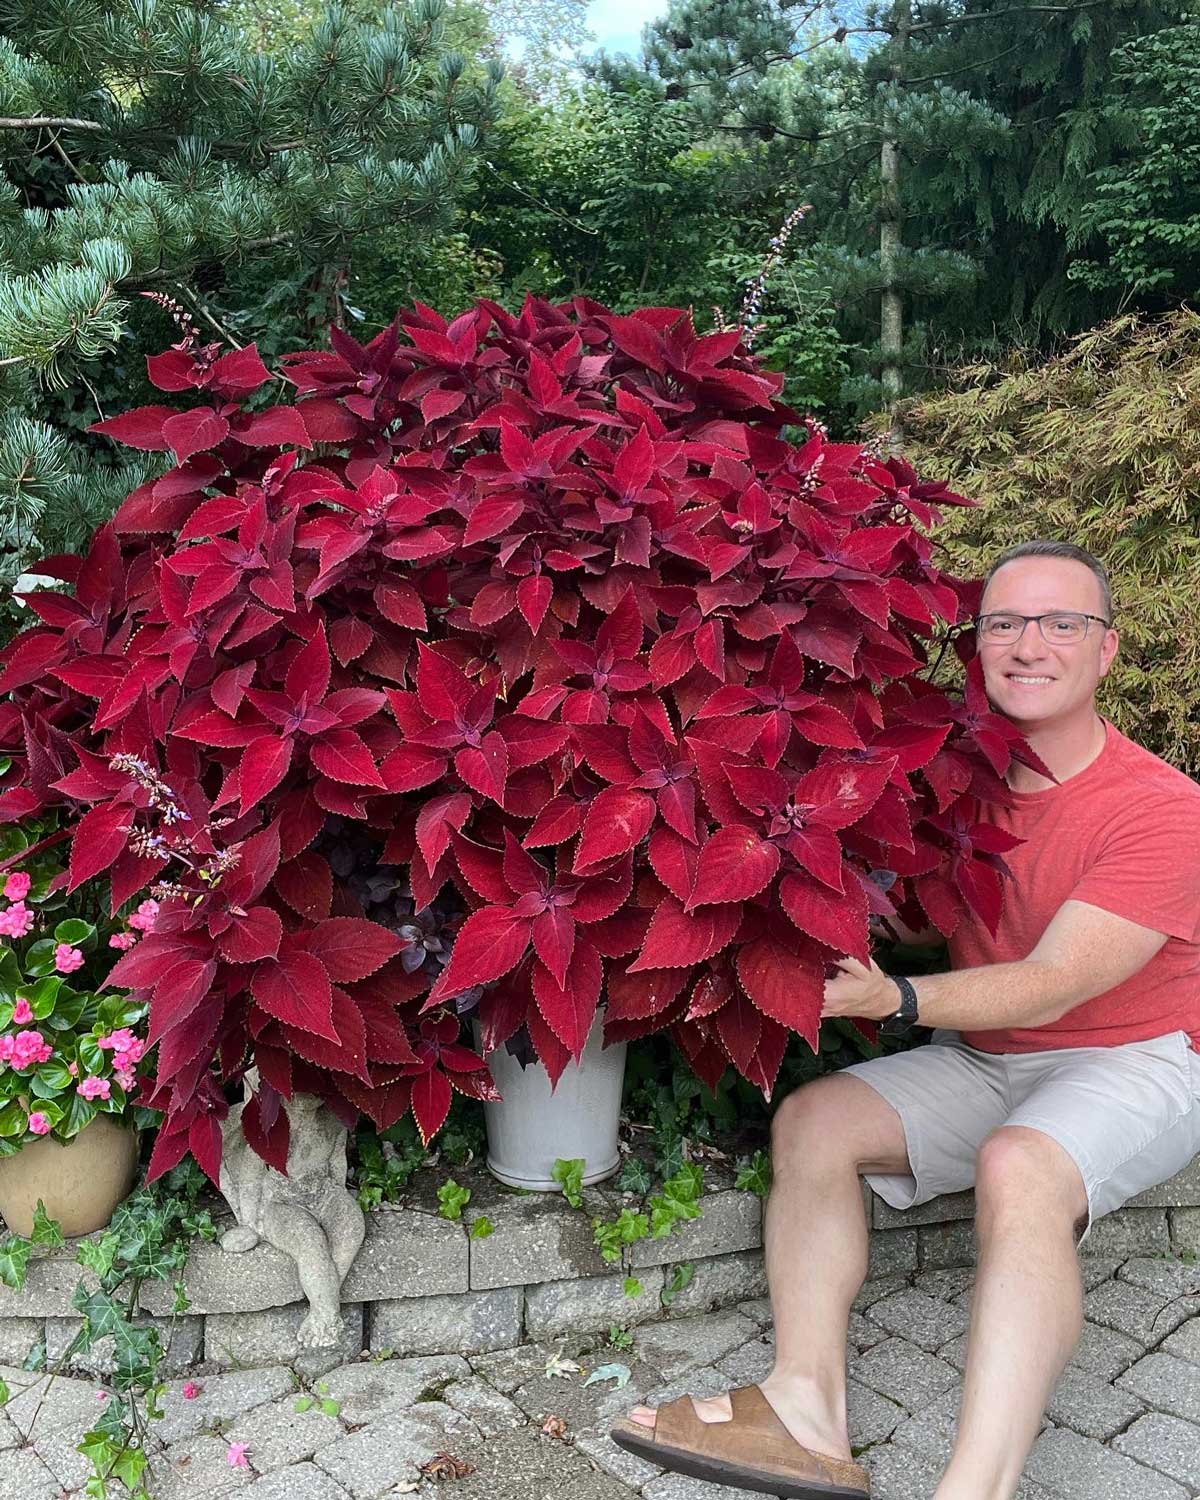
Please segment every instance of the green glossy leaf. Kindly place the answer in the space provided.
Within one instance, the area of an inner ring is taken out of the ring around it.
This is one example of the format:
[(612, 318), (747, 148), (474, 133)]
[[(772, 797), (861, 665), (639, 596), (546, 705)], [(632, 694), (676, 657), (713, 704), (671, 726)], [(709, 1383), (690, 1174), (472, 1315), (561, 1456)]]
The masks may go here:
[(65, 982), (60, 976), (52, 975), (40, 979), (36, 984), (23, 986), (18, 993), (28, 1000), (36, 1019), (40, 1021), (50, 1016), (56, 1008), (57, 998)]
[(556, 1160), (552, 1172), (553, 1180), (561, 1186), (564, 1196), (573, 1208), (582, 1208), (582, 1180), (586, 1165), (586, 1159), (560, 1159)]
[[(23, 974), (14, 949), (5, 941), (0, 946), (0, 1000), (12, 1003), (15, 999), (17, 990), (23, 982)], [(8, 1017), (1, 1024), (6, 1024), (11, 1015), (11, 1008)]]
[(55, 1248), (63, 1245), (65, 1240), (60, 1223), (48, 1215), (43, 1201), (39, 1198), (34, 1211), (33, 1222), (32, 1242), (37, 1245)]
[(469, 1232), (469, 1237), (473, 1239), (481, 1239), (490, 1236), (494, 1231), (495, 1226), (487, 1215), (479, 1215), (472, 1221)]
[(64, 1139), (71, 1139), (95, 1119), (97, 1112), (95, 1105), (77, 1093), (73, 1092), (66, 1101), (66, 1106), (61, 1123), (60, 1133)]
[(0, 1282), (15, 1290), (23, 1290), (25, 1282), (27, 1267), (33, 1248), (32, 1240), (7, 1233), (0, 1241)]
[(750, 1159), (741, 1165), (738, 1172), (735, 1185), (739, 1190), (750, 1191), (764, 1199), (769, 1195), (772, 1179), (771, 1161), (767, 1152), (758, 1149)]
[(94, 938), (96, 931), (95, 925), (80, 918), (69, 918), (58, 923), (54, 930), (54, 939), (56, 943), (65, 943), (74, 946), (79, 946)]
[(26, 1128), (27, 1112), (17, 1100), (13, 1099), (0, 1107), (0, 1138), (8, 1138), (24, 1135)]
[(38, 1098), (47, 1099), (55, 1097), (72, 1086), (74, 1080), (67, 1066), (56, 1058), (50, 1060), (37, 1066), (31, 1078), (31, 1090)]
[(55, 950), (57, 945), (53, 939), (41, 939), (31, 945), (25, 954), (24, 965), (27, 975), (34, 977), (48, 976), (55, 974)]
[(78, 1054), (82, 1073), (87, 1074), (98, 1074), (104, 1071), (106, 1059), (106, 1053), (99, 1048), (96, 1036), (86, 1035), (79, 1038)]
[(455, 1221), (461, 1219), (463, 1209), (470, 1200), (471, 1190), (450, 1179), (438, 1189), (439, 1211), (444, 1218)]

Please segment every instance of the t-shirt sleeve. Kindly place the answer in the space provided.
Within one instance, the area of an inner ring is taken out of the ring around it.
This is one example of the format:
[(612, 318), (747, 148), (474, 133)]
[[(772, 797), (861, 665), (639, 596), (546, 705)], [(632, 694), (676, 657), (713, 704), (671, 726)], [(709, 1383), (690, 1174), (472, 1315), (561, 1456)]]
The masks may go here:
[(1195, 798), (1136, 800), (1128, 815), (1108, 829), (1099, 856), (1071, 891), (1069, 898), (1091, 904), (1183, 942), (1200, 942), (1200, 788)]

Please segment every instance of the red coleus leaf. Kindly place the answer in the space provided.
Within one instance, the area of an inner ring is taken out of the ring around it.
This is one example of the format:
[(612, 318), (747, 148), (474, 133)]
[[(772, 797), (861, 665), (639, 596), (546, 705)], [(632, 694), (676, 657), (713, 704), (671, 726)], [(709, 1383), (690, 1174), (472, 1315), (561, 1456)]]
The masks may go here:
[(576, 949), (576, 921), (570, 910), (564, 907), (553, 907), (535, 918), (532, 925), (532, 941), (538, 957), (557, 985), (563, 986)]
[(320, 960), (332, 981), (339, 984), (350, 983), (367, 978), (400, 952), (404, 945), (401, 939), (377, 922), (352, 917), (332, 917), (317, 924), (305, 938), (307, 951)]
[(763, 840), (751, 828), (740, 825), (730, 825), (716, 831), (699, 851), (695, 881), (687, 903), (687, 911), (710, 903), (742, 901), (757, 895), (770, 883), (780, 865), (781, 855), (776, 846)]
[(316, 851), (306, 850), (292, 859), (280, 865), (274, 880), (274, 890), (298, 915), (311, 921), (316, 921), (329, 915), (332, 897), (332, 873), (326, 859)]
[(244, 916), (234, 915), (230, 927), (219, 937), (217, 946), (223, 958), (232, 963), (249, 963), (266, 958), (273, 958), (278, 952), (282, 936), (282, 923), (276, 911), (264, 906), (256, 906), (249, 909)]
[(655, 803), (649, 795), (633, 790), (610, 787), (599, 793), (589, 807), (584, 819), (582, 834), (574, 863), (575, 873), (586, 874), (602, 866), (605, 862), (634, 848), (648, 832), (655, 816)]
[(364, 740), (353, 729), (342, 728), (329, 731), (313, 743), (310, 752), (312, 763), (322, 774), (342, 783), (383, 788), (387, 786)]
[(603, 978), (603, 968), (600, 956), (586, 938), (579, 936), (569, 970), (561, 981), (540, 961), (533, 964), (532, 977), (533, 994), (541, 1015), (571, 1056), (577, 1059), (581, 1058), (595, 1016)]
[(119, 416), (93, 424), (89, 431), (104, 434), (127, 446), (149, 451), (165, 451), (170, 445), (164, 434), (164, 425), (167, 420), (178, 415), (173, 408), (165, 406), (146, 406), (131, 410)]
[(444, 1124), (452, 1102), (453, 1092), (447, 1077), (435, 1067), (412, 1079), (411, 1104), (423, 1145), (427, 1146)]
[(240, 812), (243, 816), (278, 786), (291, 765), (294, 743), (290, 737), (282, 738), (271, 735), (263, 735), (247, 744), (239, 765)]
[(530, 920), (516, 917), (508, 907), (488, 906), (469, 915), (458, 933), (450, 962), (439, 976), (430, 994), (430, 1003), (449, 998), (475, 985), (490, 983), (508, 973), (524, 956), (530, 941)]
[(856, 881), (844, 893), (836, 893), (803, 876), (785, 875), (780, 883), (780, 900), (784, 911), (799, 930), (842, 955), (850, 955), (865, 963), (869, 962), (866, 898)]
[(807, 959), (767, 936), (752, 941), (739, 948), (736, 961), (738, 977), (747, 994), (761, 1012), (804, 1037), (814, 1052), (818, 1050), (821, 1013), (824, 994), (824, 964), (811, 959)]
[(294, 947), (284, 947), (277, 957), (260, 963), (252, 974), (250, 988), (256, 1002), (264, 1011), (296, 1029), (310, 1032), (334, 1042), (339, 1040), (333, 1023), (332, 1008), (332, 991), (328, 972), (317, 957)]
[(258, 1092), (251, 1092), (242, 1110), (241, 1123), (247, 1141), (255, 1152), (277, 1171), (286, 1175), (290, 1135), (290, 1122), (286, 1110), (282, 1108), (279, 1094), (270, 1085), (263, 1085)]
[(651, 968), (674, 968), (691, 965), (713, 956), (733, 939), (742, 917), (739, 904), (710, 905), (690, 914), (686, 913), (681, 902), (670, 896), (664, 896), (654, 913), (641, 952), (629, 968), (630, 972)]

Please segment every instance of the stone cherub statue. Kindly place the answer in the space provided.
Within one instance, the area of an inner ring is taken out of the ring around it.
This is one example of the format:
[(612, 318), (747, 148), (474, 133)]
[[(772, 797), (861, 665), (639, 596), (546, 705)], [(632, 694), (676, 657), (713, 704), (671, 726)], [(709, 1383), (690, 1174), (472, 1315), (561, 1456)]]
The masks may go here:
[(266, 1164), (246, 1141), (241, 1128), (242, 1104), (232, 1107), (223, 1127), (224, 1147), (219, 1186), (237, 1221), (221, 1238), (221, 1249), (233, 1253), (249, 1251), (263, 1239), (295, 1261), (299, 1281), (310, 1308), (296, 1336), (302, 1349), (335, 1346), (341, 1337), (340, 1288), (365, 1238), (365, 1217), (354, 1196), (346, 1187), (346, 1129), (318, 1098), (299, 1094), (280, 1103), (289, 1116), (290, 1134), (286, 1176)]

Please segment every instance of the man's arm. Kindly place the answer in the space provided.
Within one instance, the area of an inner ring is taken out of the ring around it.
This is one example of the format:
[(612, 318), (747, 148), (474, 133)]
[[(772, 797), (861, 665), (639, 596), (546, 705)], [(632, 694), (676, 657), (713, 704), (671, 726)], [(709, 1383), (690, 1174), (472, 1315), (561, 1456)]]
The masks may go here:
[[(917, 993), (920, 1024), (966, 1031), (1047, 1025), (1081, 1003), (1120, 984), (1138, 972), (1168, 940), (1166, 935), (1084, 902), (1069, 900), (1059, 909), (1033, 951), (1023, 960), (939, 974), (909, 977)], [(838, 977), (826, 983), (824, 1016), (884, 1017), (897, 1008), (897, 988), (875, 964), (869, 970), (854, 960), (846, 960)]]

